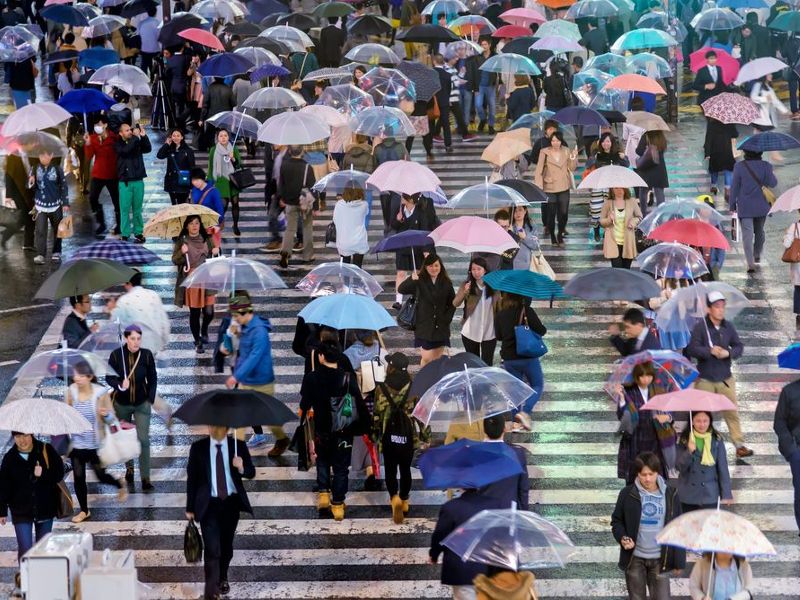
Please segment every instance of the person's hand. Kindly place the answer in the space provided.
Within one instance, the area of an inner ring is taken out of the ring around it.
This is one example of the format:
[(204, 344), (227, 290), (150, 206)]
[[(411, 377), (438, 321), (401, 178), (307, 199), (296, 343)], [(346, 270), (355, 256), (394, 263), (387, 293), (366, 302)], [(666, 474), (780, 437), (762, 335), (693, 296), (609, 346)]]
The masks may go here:
[(86, 132), (83, 136), (83, 141), (84, 139), (85, 144), (90, 144), (90, 135), (87, 133)]
[(621, 151), (618, 154), (618, 155), (620, 159), (624, 159), (625, 157), (625, 153)]
[(181, 247), (181, 251), (184, 255), (188, 254), (189, 250), (188, 246), (187, 244), (183, 244)]
[(570, 159), (574, 160), (576, 159), (578, 154), (578, 150), (577, 146), (572, 150), (571, 150), (569, 155)]
[(718, 358), (722, 359), (726, 359), (730, 356), (730, 352), (729, 351), (722, 348), (721, 347), (718, 353)]
[(693, 453), (697, 450), (696, 442), (693, 435), (690, 435), (687, 442), (687, 448), (689, 452)]
[(187, 520), (192, 521), (194, 520), (194, 513), (190, 512), (187, 512), (185, 513)]
[(610, 325), (609, 325), (607, 330), (609, 334), (614, 335), (621, 335), (622, 331), (621, 327), (618, 323), (614, 323)]
[(212, 256), (215, 257), (219, 256), (219, 251), (220, 251), (219, 247), (216, 247), (216, 246), (212, 248)]
[(396, 217), (396, 218), (398, 221), (402, 221), (403, 220), (403, 216), (402, 209), (400, 209), (397, 214)]
[(526, 239), (526, 235), (527, 235), (524, 229), (523, 229), (516, 233), (520, 240), (525, 239)]
[(37, 460), (37, 462), (33, 472), (35, 477), (41, 477), (43, 470), (41, 466)]
[(727, 505), (725, 506), (733, 505), (734, 501), (733, 498), (729, 498), (727, 499), (722, 499), (721, 502), (722, 505)]
[(241, 474), (243, 473), (244, 469), (243, 460), (241, 456), (235, 456), (232, 460), (232, 466), (236, 468), (239, 472)]
[(706, 85), (705, 83), (704, 89), (709, 90), (710, 90), (714, 89), (715, 85), (714, 83), (707, 83)]
[(168, 137), (166, 143), (170, 146), (174, 145), (174, 143), (171, 137)]
[(7, 519), (4, 515), (3, 517), (0, 517), (0, 526), (2, 526), (6, 525), (7, 521)]
[(412, 280), (417, 281), (419, 280), (419, 274), (417, 271), (413, 271), (411, 275)]
[(635, 229), (636, 225), (634, 223), (632, 219), (631, 221), (629, 221), (627, 225), (627, 229), (631, 230)]
[(109, 413), (108, 409), (106, 408), (101, 408), (99, 411), (100, 415), (103, 417), (107, 416)]
[(669, 415), (663, 414), (657, 414), (659, 415), (655, 415), (655, 419), (660, 423), (662, 424), (669, 423), (671, 419)]
[(35, 183), (35, 177), (32, 175), (31, 175), (28, 180), (28, 187), (33, 187)]
[(635, 546), (635, 542), (630, 537), (626, 536), (625, 536), (621, 539), (620, 543), (622, 547), (626, 550), (632, 550)]
[(200, 120), (198, 122), (198, 127), (201, 128), (203, 127), (204, 121)]
[(130, 383), (128, 378), (127, 377), (120, 383), (119, 388), (122, 391), (127, 391), (129, 387)]
[(95, 323), (90, 327), (90, 331), (93, 333), (96, 333), (100, 328), (99, 323)]
[(471, 282), (469, 281), (465, 281), (463, 285), (463, 288), (465, 293), (469, 293), (469, 292), (471, 288)]
[(231, 375), (227, 379), (225, 384), (228, 389), (232, 389), (236, 386), (238, 382), (235, 377)]

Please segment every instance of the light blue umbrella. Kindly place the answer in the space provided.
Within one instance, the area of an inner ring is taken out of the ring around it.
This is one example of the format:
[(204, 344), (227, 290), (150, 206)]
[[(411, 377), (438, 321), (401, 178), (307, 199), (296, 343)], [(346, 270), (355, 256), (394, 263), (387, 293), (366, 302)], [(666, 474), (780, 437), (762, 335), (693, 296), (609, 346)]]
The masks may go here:
[(584, 70), (592, 69), (606, 73), (612, 76), (620, 75), (627, 72), (626, 61), (624, 57), (617, 54), (609, 53), (603, 53), (605, 54), (595, 55), (586, 62)]
[(508, 53), (495, 55), (487, 60), (481, 65), (480, 70), (489, 72), (498, 73), (522, 74), (536, 76), (541, 75), (541, 71), (530, 58), (518, 54)]
[(351, 119), (351, 128), (354, 133), (369, 136), (404, 138), (415, 135), (414, 126), (404, 112), (398, 108), (386, 107), (371, 107), (360, 112)]
[(398, 326), (395, 321), (382, 305), (369, 296), (353, 294), (334, 294), (317, 298), (304, 307), (299, 314), (307, 323), (313, 323), (327, 326), (338, 330), (359, 329), (378, 331), (390, 327)]
[(673, 73), (672, 69), (667, 61), (661, 57), (653, 53), (643, 52), (631, 56), (626, 59), (626, 62), (629, 72), (645, 76), (654, 79), (660, 79), (672, 77)]
[(617, 15), (620, 9), (614, 3), (609, 0), (582, 0), (572, 5), (567, 12), (567, 18), (577, 19), (578, 18), (604, 18)]
[(678, 45), (678, 43), (672, 36), (665, 32), (654, 28), (644, 28), (629, 31), (618, 38), (611, 47), (612, 52), (619, 53), (629, 50), (634, 50), (658, 48), (669, 47)]

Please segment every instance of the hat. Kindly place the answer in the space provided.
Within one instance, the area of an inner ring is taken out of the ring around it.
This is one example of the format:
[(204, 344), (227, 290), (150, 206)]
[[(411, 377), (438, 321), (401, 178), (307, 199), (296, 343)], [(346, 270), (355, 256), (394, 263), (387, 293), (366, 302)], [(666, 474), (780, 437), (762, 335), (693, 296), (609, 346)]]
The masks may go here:
[(408, 357), (406, 355), (399, 352), (395, 352), (386, 356), (386, 362), (390, 365), (395, 369), (404, 371), (408, 369), (409, 363)]
[(230, 300), (229, 307), (232, 312), (244, 312), (252, 310), (252, 305), (251, 301), (248, 297), (242, 296), (236, 296)]
[(719, 301), (726, 301), (725, 296), (721, 292), (717, 291), (710, 291), (707, 297), (707, 301), (708, 307)]
[(138, 333), (141, 335), (142, 334), (142, 330), (140, 326), (134, 323), (129, 325), (124, 329), (124, 333), (126, 334), (134, 332)]

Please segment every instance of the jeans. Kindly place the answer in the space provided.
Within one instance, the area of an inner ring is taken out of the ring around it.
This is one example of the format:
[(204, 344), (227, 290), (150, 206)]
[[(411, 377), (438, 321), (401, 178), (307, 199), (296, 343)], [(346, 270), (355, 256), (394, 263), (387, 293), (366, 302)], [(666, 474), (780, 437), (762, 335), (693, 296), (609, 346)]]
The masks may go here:
[(748, 267), (752, 267), (757, 262), (759, 262), (765, 243), (765, 237), (764, 228), (766, 217), (756, 217), (754, 218), (740, 218), (740, 223), (742, 234), (742, 244)]
[(43, 538), (44, 536), (52, 531), (53, 523), (53, 519), (35, 522), (14, 523), (14, 528), (18, 546), (18, 560), (33, 547), (33, 543), (34, 528), (37, 542)]
[[(400, 498), (404, 500), (408, 500), (412, 484), (411, 466), (414, 452), (411, 445), (400, 446), (395, 444), (387, 443), (383, 443), (384, 475), (387, 491), (390, 497), (399, 494)], [(399, 490), (397, 475), (399, 470)]]
[(719, 172), (710, 172), (711, 185), (716, 187), (718, 182), (720, 173), (723, 175), (724, 187), (726, 188), (730, 188), (732, 183), (732, 171), (727, 170)]
[(465, 123), (469, 123), (471, 118), (471, 113), (473, 102), (473, 96), (474, 92), (471, 90), (465, 90), (463, 87), (460, 91), (461, 105), (463, 118)]
[[(344, 502), (348, 487), (348, 474), (351, 461), (352, 445), (352, 438), (343, 438), (332, 434), (329, 438), (320, 441), (317, 448), (318, 455), (316, 464), (317, 472), (317, 482), (319, 491), (332, 491), (332, 504), (340, 504)], [(334, 475), (331, 477), (331, 470)]]
[[(493, 127), (495, 122), (496, 102), (496, 86), (479, 86), (479, 88), (475, 98), (475, 106), (478, 117), (480, 121), (488, 121), (488, 126)], [(488, 115), (485, 114), (484, 109), (484, 99), (488, 106)]]
[(142, 235), (144, 226), (142, 213), (144, 194), (144, 184), (143, 180), (134, 180), (136, 181), (119, 182), (120, 230), (121, 237), (129, 237), (131, 234), (131, 213), (132, 211), (133, 235)]
[[(559, 234), (563, 234), (567, 224), (570, 199), (570, 190), (553, 193), (547, 193), (548, 198), (547, 207), (547, 221), (546, 225), (553, 239), (556, 234), (556, 221), (557, 223), (557, 229)], [(543, 207), (543, 215), (544, 213), (544, 205)]]
[(544, 377), (539, 358), (517, 358), (519, 359), (505, 360), (502, 363), (502, 367), (508, 372), (521, 381), (526, 382), (533, 390), (533, 394), (525, 401), (520, 410), (528, 413), (532, 411), (542, 395), (544, 384)]
[(632, 259), (627, 259), (623, 258), (623, 245), (617, 244), (618, 252), (618, 257), (611, 259), (611, 267), (627, 269), (630, 269), (632, 263)]
[(790, 465), (792, 476), (792, 480), (794, 491), (794, 514), (799, 531), (800, 529), (800, 449), (795, 449), (795, 450), (788, 460)]
[(38, 212), (35, 222), (35, 247), (38, 255), (45, 256), (47, 251), (48, 222), (53, 233), (53, 254), (57, 254), (61, 253), (62, 241), (57, 235), (57, 228), (63, 217), (63, 210), (60, 208), (53, 212)]
[(30, 90), (23, 91), (21, 90), (11, 90), (12, 97), (15, 107), (15, 109), (19, 109), (29, 104), (33, 104), (32, 93)]
[(205, 590), (205, 598), (217, 597), (219, 582), (228, 580), (228, 569), (233, 556), (233, 542), (239, 519), (238, 494), (232, 494), (224, 500), (211, 497), (207, 511), (200, 522), (204, 546), (203, 558), (204, 562)]
[(102, 467), (96, 449), (81, 449), (73, 448), (69, 455), (72, 462), (75, 492), (78, 500), (81, 511), (88, 513), (88, 508), (86, 474), (86, 466), (90, 465), (98, 479), (102, 483), (113, 486), (119, 489), (123, 486), (121, 483), (105, 471)]
[(649, 594), (650, 600), (668, 600), (670, 596), (670, 586), (668, 573), (660, 574), (660, 559), (644, 559), (634, 555), (625, 572), (626, 583), (628, 588), (628, 600), (646, 600)]
[[(121, 405), (115, 402), (114, 407), (115, 413), (120, 420), (134, 421), (136, 427), (137, 435), (141, 445), (141, 451), (139, 459), (140, 476), (142, 480), (150, 480), (150, 444), (149, 433), (152, 407), (150, 402), (146, 401), (138, 405)], [(127, 468), (133, 469), (133, 461), (129, 461), (125, 464)]]
[(656, 206), (659, 206), (665, 202), (664, 188), (638, 188), (640, 207), (643, 217), (647, 215), (648, 194), (652, 189), (655, 199)]
[(117, 180), (105, 179), (101, 179), (92, 177), (90, 182), (89, 191), (89, 199), (90, 207), (95, 216), (96, 221), (98, 225), (106, 225), (105, 217), (102, 205), (99, 200), (100, 195), (104, 187), (107, 189), (112, 201), (115, 217), (115, 226), (117, 233), (120, 227), (119, 184)]
[(497, 341), (496, 339), (488, 340), (481, 342), (477, 342), (465, 337), (462, 335), (462, 341), (465, 351), (480, 357), (488, 366), (492, 366)]
[(283, 237), (281, 250), (281, 254), (287, 254), (290, 258), (292, 254), (293, 242), (294, 236), (299, 223), (302, 224), (303, 242), (303, 248), (302, 252), (303, 260), (310, 261), (314, 259), (313, 233), (313, 211), (303, 212), (299, 206), (291, 205), (285, 206), (286, 226)]

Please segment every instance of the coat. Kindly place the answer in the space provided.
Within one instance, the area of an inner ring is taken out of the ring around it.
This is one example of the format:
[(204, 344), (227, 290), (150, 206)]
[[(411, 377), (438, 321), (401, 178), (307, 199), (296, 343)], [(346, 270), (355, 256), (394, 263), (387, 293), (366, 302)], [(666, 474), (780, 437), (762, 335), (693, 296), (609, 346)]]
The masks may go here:
[[(204, 94), (204, 99), (202, 111), (202, 119), (204, 120), (217, 114), (224, 111), (232, 111), (235, 107), (235, 100), (231, 88), (223, 83), (214, 81), (209, 85)], [(209, 155), (209, 164), (211, 164), (211, 158)]]
[(281, 165), (278, 186), (278, 191), (279, 195), (286, 205), (295, 206), (299, 206), (299, 197), (303, 188), (311, 188), (314, 184), (316, 180), (313, 170), (309, 164), (301, 158), (286, 156), (283, 160)]
[(101, 139), (99, 135), (95, 133), (90, 134), (89, 143), (84, 145), (84, 155), (86, 160), (91, 161), (94, 157), (94, 162), (91, 169), (91, 175), (92, 179), (114, 180), (117, 179), (117, 158), (115, 149), (115, 145), (119, 136), (107, 128), (105, 138)]
[(709, 158), (708, 169), (709, 173), (714, 173), (733, 170), (736, 162), (733, 155), (733, 148), (732, 141), (738, 137), (738, 132), (735, 125), (731, 124), (724, 124), (716, 119), (707, 119), (707, 124), (704, 143), (704, 155)]
[(164, 178), (164, 191), (168, 192), (188, 192), (191, 186), (191, 182), (186, 186), (180, 186), (178, 182), (179, 178), (179, 170), (189, 171), (196, 166), (194, 152), (184, 140), (177, 148), (170, 144), (165, 144), (157, 151), (157, 159), (166, 159), (166, 170)]
[[(521, 309), (517, 308), (505, 308), (496, 313), (494, 322), (496, 338), (500, 344), (500, 356), (502, 360), (513, 360), (527, 358), (518, 356), (516, 350), (516, 342), (515, 327), (520, 324)], [(547, 332), (547, 328), (543, 325), (536, 312), (531, 306), (525, 307), (525, 318), (530, 329), (541, 336), (544, 336)]]
[[(138, 352), (139, 356), (138, 364), (126, 345), (112, 351), (107, 362), (112, 368), (110, 374), (106, 376), (106, 382), (112, 389), (112, 399), (117, 404), (125, 406), (136, 406), (148, 401), (151, 405), (155, 400), (157, 389), (157, 374), (155, 360), (151, 351), (146, 348), (140, 348)], [(123, 372), (127, 375), (130, 383), (128, 389), (124, 391), (119, 388), (123, 380)], [(131, 373), (132, 365), (136, 365), (135, 370)], [(123, 369), (123, 359), (126, 361)]]
[(737, 163), (734, 168), (729, 202), (730, 210), (737, 213), (739, 218), (747, 218), (766, 217), (771, 207), (765, 198), (761, 189), (762, 186), (773, 187), (778, 184), (771, 164), (762, 160), (745, 160)]
[(373, 156), (372, 148), (367, 144), (354, 144), (348, 148), (342, 161), (341, 170), (347, 170), (352, 169), (372, 174), (378, 164), (374, 155)]
[(333, 25), (329, 25), (322, 28), (319, 35), (319, 43), (316, 50), (320, 67), (337, 67), (341, 64), (342, 49), (347, 37), (346, 29)]
[[(708, 99), (721, 93), (727, 90), (728, 86), (724, 83), (722, 75), (722, 70), (720, 66), (716, 64), (717, 73), (716, 82), (712, 79), (709, 66), (702, 67), (696, 74), (692, 86), (693, 89), (698, 92), (697, 103), (699, 106)], [(713, 89), (709, 90), (705, 90), (705, 84), (715, 83)]]
[[(667, 169), (663, 152), (659, 154), (659, 163), (639, 168), (638, 165), (635, 170), (647, 184), (648, 188), (669, 188), (669, 183)], [(646, 135), (643, 134), (636, 149), (636, 155), (640, 157), (644, 156), (649, 144)]]
[[(208, 168), (207, 179), (212, 182), (213, 182), (220, 195), (224, 198), (231, 198), (234, 194), (234, 189), (227, 177), (215, 176), (213, 169), (213, 164), (216, 148), (216, 144), (212, 144), (209, 150), (208, 159)], [(238, 148), (234, 147), (233, 153), (233, 157), (235, 165), (240, 165), (241, 157)]]
[(529, 571), (514, 572), (508, 571), (501, 571), (490, 577), (482, 574), (477, 576), (474, 581), (476, 593), (475, 600), (496, 600), (501, 598), (505, 600), (538, 600), (535, 588), (535, 575)]
[(572, 99), (567, 95), (570, 93), (569, 86), (563, 75), (559, 72), (545, 77), (543, 81), (543, 92), (545, 96), (545, 109), (556, 111), (570, 105)]
[[(319, 438), (327, 442), (335, 440), (343, 440), (352, 443), (353, 436), (369, 433), (371, 425), (369, 412), (364, 401), (359, 389), (355, 373), (338, 368), (331, 368), (316, 361), (315, 369), (307, 373), (302, 380), (300, 392), (300, 408), (305, 414), (313, 408), (315, 435)], [(352, 396), (358, 419), (342, 432), (333, 432), (333, 417), (331, 403), (331, 398), (345, 395), (345, 378), (347, 378), (347, 390)], [(331, 446), (325, 442), (318, 450), (318, 454)]]
[[(185, 256), (182, 252), (181, 248), (184, 242), (180, 237), (175, 242), (173, 248), (173, 253), (171, 259), (173, 264), (177, 266), (177, 271), (174, 296), (174, 303), (176, 307), (181, 308), (185, 305), (185, 289), (181, 284), (189, 273), (183, 270), (186, 265), (186, 260)], [(207, 256), (212, 256), (214, 244), (210, 235), (206, 241), (208, 250)]]
[(147, 177), (143, 158), (143, 154), (151, 152), (152, 146), (146, 134), (140, 137), (133, 135), (126, 141), (120, 136), (114, 144), (114, 148), (117, 158), (117, 177), (120, 182), (143, 180)]
[[(632, 197), (625, 200), (625, 225), (622, 258), (627, 259), (634, 259), (638, 253), (636, 242), (635, 228), (643, 218), (637, 198)], [(614, 236), (614, 223), (613, 218), (614, 212), (612, 199), (605, 199), (601, 210), (600, 225), (606, 229), (603, 245), (603, 256), (608, 259), (615, 259), (619, 257), (619, 248)]]
[[(0, 515), (5, 517), (10, 509), (13, 523), (27, 523), (52, 519), (57, 515), (58, 495), (57, 484), (64, 479), (64, 471), (63, 462), (57, 451), (49, 444), (34, 438), (33, 448), (27, 460), (23, 459), (15, 444), (8, 450), (0, 465)], [(43, 468), (42, 475), (38, 478), (34, 477), (33, 472), (37, 463)], [(47, 452), (47, 460), (44, 459), (44, 452)]]
[(533, 89), (528, 85), (514, 89), (509, 96), (507, 102), (507, 117), (510, 123), (526, 114), (530, 113), (535, 105), (535, 95)]
[(781, 454), (788, 460), (792, 455), (800, 450), (800, 380), (786, 385), (781, 391), (775, 411), (773, 429), (778, 437), (778, 444)]
[(577, 165), (577, 160), (570, 158), (568, 149), (563, 146), (557, 150), (551, 147), (541, 148), (534, 176), (534, 183), (547, 193), (556, 193), (570, 190), (573, 182), (573, 173)]
[(648, 332), (641, 345), (637, 350), (636, 346), (637, 340), (634, 338), (624, 338), (619, 335), (614, 335), (610, 337), (610, 342), (619, 352), (623, 357), (647, 350), (661, 350), (662, 346), (658, 338), (652, 330), (648, 329)]
[[(707, 590), (713, 590), (715, 584), (716, 570), (711, 574), (711, 557), (703, 557), (702, 559), (695, 562), (689, 578), (689, 593), (692, 600), (704, 600), (709, 595)], [(750, 591), (753, 584), (753, 578), (751, 566), (747, 560), (739, 557), (734, 557), (737, 567), (738, 573), (738, 577), (741, 587), (741, 591)]]
[[(193, 443), (190, 448), (189, 459), (187, 465), (186, 502), (185, 511), (194, 514), (195, 520), (201, 521), (207, 512), (211, 498), (211, 476), (210, 451), (211, 437), (206, 437)], [(228, 456), (231, 461), (230, 470), (234, 485), (239, 506), (239, 511), (252, 514), (252, 509), (242, 479), (251, 479), (255, 476), (256, 472), (246, 444), (227, 436)], [(244, 470), (241, 474), (232, 464), (232, 460), (237, 455), (242, 458)]]
[(711, 453), (715, 462), (713, 466), (700, 465), (702, 456), (699, 450), (691, 454), (682, 440), (678, 441), (676, 467), (680, 472), (678, 488), (682, 503), (694, 505), (709, 505), (716, 504), (718, 497), (729, 499), (733, 498), (724, 440), (712, 435), (711, 442)]
[[(505, 506), (510, 506), (511, 502), (516, 502), (518, 510), (529, 510), (529, 504), (530, 482), (527, 469), (527, 457), (525, 451), (522, 447), (512, 444), (508, 444), (514, 451), (523, 469), (523, 473), (503, 479), (483, 487), (480, 491), (482, 495), (499, 499), (503, 502)], [(507, 443), (505, 442), (495, 442), (498, 443)]]
[[(631, 403), (635, 406), (638, 416), (638, 422), (632, 434), (621, 432), (617, 458), (617, 477), (624, 480), (628, 483), (632, 483), (635, 476), (633, 469), (634, 460), (641, 452), (654, 452), (661, 460), (663, 476), (665, 463), (657, 435), (656, 424), (654, 420), (654, 412), (649, 410), (645, 411), (640, 410), (645, 403), (641, 392), (637, 386), (627, 386), (623, 388), (626, 404)], [(618, 420), (622, 420), (625, 409), (617, 403), (616, 415)], [(659, 391), (651, 386), (648, 397), (653, 397)]]
[(65, 319), (62, 331), (62, 335), (67, 344), (67, 348), (78, 348), (82, 341), (92, 333), (88, 326), (85, 317), (80, 318), (74, 310), (69, 313)]
[(450, 327), (455, 311), (453, 304), (455, 293), (451, 282), (443, 277), (438, 277), (435, 283), (426, 276), (416, 281), (410, 277), (401, 283), (397, 291), (402, 294), (412, 294), (416, 296), (416, 325), (415, 334), (418, 339), (433, 342), (448, 342), (450, 337)]
[(269, 335), (271, 328), (269, 321), (254, 314), (251, 321), (243, 327), (240, 338), (238, 355), (234, 369), (233, 375), (241, 384), (256, 386), (272, 383), (275, 379), (272, 360), (270, 339)]
[[(800, 238), (800, 222), (792, 223), (787, 229), (783, 241), (784, 248), (788, 249), (795, 238)], [(790, 281), (794, 286), (800, 286), (800, 263), (789, 263)]]

